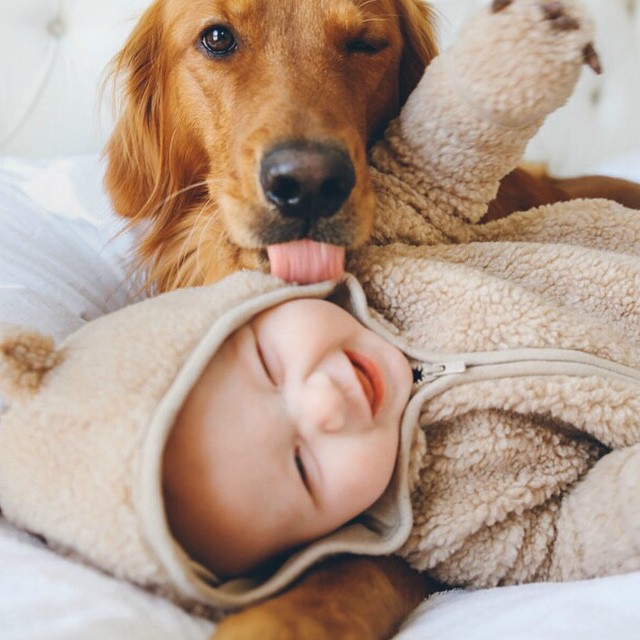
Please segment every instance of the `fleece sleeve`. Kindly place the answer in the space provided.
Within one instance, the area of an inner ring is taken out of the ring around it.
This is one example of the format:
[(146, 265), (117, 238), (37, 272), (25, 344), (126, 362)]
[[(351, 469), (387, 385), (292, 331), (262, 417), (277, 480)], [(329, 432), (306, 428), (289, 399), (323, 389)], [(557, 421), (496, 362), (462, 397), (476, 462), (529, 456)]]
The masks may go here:
[(640, 443), (633, 446), (613, 451), (599, 460), (582, 481), (572, 488), (563, 501), (557, 523), (557, 535), (551, 572), (552, 580), (571, 580), (595, 577), (600, 575), (638, 570), (640, 553)]
[[(467, 25), (455, 44), (432, 62), (395, 123), (390, 126), (385, 138), (372, 152), (372, 164), (378, 171), (378, 189), (383, 200), (387, 193), (398, 195), (398, 183), (406, 184), (405, 202), (417, 202), (417, 197), (426, 197), (426, 203), (414, 207), (450, 237), (459, 235), (454, 226), (478, 222), (495, 196), (501, 179), (518, 164), (529, 140), (537, 131), (547, 115), (566, 102), (580, 74), (592, 36), (592, 22), (573, 0), (564, 1), (560, 16), (549, 15), (537, 0), (516, 0), (504, 8), (488, 6)], [(387, 241), (395, 239), (390, 232)]]

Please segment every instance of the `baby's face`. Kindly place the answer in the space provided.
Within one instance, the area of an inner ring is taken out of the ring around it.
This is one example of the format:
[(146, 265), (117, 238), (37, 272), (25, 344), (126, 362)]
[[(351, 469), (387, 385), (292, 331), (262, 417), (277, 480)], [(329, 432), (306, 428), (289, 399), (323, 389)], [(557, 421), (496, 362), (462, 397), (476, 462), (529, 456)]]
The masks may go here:
[(325, 301), (304, 299), (288, 302), (260, 314), (229, 337), (207, 367), (181, 410), (164, 455), (164, 487), (169, 519), (173, 532), (191, 556), (221, 576), (243, 575), (259, 567), (264, 562), (333, 531), (372, 505), (381, 495), (391, 479), (397, 452), (401, 417), (410, 393), (412, 374), (408, 363), (400, 351), (367, 329), (341, 308)]

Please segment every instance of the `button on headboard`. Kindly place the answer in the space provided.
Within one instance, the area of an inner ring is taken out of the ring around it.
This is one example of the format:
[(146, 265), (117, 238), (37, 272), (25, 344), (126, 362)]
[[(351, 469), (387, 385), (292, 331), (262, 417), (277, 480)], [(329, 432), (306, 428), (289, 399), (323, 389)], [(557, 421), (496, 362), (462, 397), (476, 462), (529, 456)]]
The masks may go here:
[[(94, 152), (101, 148), (111, 126), (111, 106), (98, 107), (97, 93), (102, 73), (108, 61), (121, 45), (141, 12), (151, 0), (0, 0), (0, 153), (33, 156), (46, 156)], [(529, 159), (549, 161), (552, 171), (565, 174), (580, 173), (607, 156), (640, 147), (640, 0), (583, 0), (590, 8), (597, 22), (596, 44), (606, 73), (598, 78), (586, 68), (576, 93), (565, 108), (551, 117), (528, 151)], [(441, 17), (440, 38), (444, 45), (451, 40), (461, 20), (471, 11), (489, 0), (433, 0)]]

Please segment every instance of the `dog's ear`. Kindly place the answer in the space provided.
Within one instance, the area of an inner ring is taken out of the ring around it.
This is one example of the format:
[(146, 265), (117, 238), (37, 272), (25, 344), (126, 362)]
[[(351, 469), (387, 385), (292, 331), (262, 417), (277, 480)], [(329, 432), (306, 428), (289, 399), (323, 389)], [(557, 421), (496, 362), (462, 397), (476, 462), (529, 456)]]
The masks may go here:
[(401, 61), (399, 83), (401, 105), (404, 103), (421, 78), (425, 69), (430, 62), (438, 53), (434, 9), (424, 0), (396, 0), (404, 42), (404, 48)]
[(193, 140), (188, 140), (184, 125), (172, 104), (168, 86), (170, 66), (165, 30), (164, 4), (156, 0), (140, 19), (124, 47), (113, 60), (108, 78), (113, 83), (115, 100), (122, 103), (114, 130), (105, 150), (107, 164), (104, 183), (117, 214), (130, 218), (133, 224), (144, 219), (151, 221), (149, 231), (138, 246), (138, 262), (150, 275), (158, 266), (158, 247), (175, 232), (177, 220), (198, 202), (206, 198), (206, 186), (203, 181), (206, 171), (206, 160)]
[(107, 158), (105, 185), (117, 210), (121, 215), (133, 218), (144, 217), (142, 213), (149, 209), (151, 197), (161, 179), (163, 141), (164, 137), (162, 112), (165, 89), (164, 76), (164, 58), (162, 54), (162, 11), (160, 3), (153, 3), (137, 24), (124, 47), (113, 60), (108, 78), (113, 83), (115, 100), (122, 102), (116, 125), (105, 150)]
[(57, 365), (61, 358), (60, 352), (55, 349), (53, 339), (36, 332), (10, 326), (0, 326), (0, 395), (6, 398), (34, 393), (38, 390), (43, 379), (47, 372)]
[[(118, 214), (134, 219), (151, 218), (155, 221), (171, 219), (173, 213), (184, 209), (185, 202), (181, 191), (192, 185), (202, 167), (197, 151), (191, 143), (185, 141), (184, 123), (178, 122), (171, 108), (168, 86), (169, 63), (164, 31), (164, 15), (163, 2), (154, 2), (138, 22), (124, 47), (113, 60), (108, 78), (113, 81), (115, 101), (122, 101), (122, 107), (111, 137), (105, 149), (107, 160), (105, 185)], [(186, 193), (186, 200), (194, 194)]]

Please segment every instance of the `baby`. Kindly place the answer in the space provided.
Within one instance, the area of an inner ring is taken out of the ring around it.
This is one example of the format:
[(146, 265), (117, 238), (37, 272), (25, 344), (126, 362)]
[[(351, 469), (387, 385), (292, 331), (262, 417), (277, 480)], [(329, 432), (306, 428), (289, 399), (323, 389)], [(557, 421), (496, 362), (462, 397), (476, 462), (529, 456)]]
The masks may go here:
[(337, 553), (400, 554), (414, 567), (447, 584), (475, 587), (539, 580), (573, 579), (640, 569), (636, 541), (640, 523), (640, 347), (640, 257), (640, 220), (637, 213), (605, 201), (583, 202), (580, 216), (556, 206), (512, 217), (512, 234), (526, 241), (485, 242), (453, 247), (371, 247), (354, 255), (344, 280), (300, 287), (254, 272), (238, 273), (211, 287), (174, 291), (88, 323), (56, 350), (48, 340), (27, 331), (4, 332), (0, 374), (9, 404), (0, 419), (0, 506), (8, 519), (45, 537), (52, 547), (79, 555), (106, 570), (184, 602), (233, 609), (278, 592), (319, 559)]

